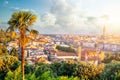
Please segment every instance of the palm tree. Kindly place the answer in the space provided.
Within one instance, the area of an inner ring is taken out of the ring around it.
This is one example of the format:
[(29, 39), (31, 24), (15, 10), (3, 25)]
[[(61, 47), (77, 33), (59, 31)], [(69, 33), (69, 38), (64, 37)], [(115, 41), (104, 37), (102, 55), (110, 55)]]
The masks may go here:
[(21, 65), (22, 71), (22, 80), (24, 80), (24, 49), (27, 43), (29, 42), (30, 38), (28, 37), (26, 32), (32, 33), (33, 35), (33, 33), (38, 34), (38, 31), (34, 30), (29, 30), (29, 26), (34, 25), (32, 24), (36, 21), (37, 17), (37, 16), (28, 11), (21, 11), (17, 12), (13, 13), (13, 14), (11, 18), (8, 22), (8, 25), (9, 23), (10, 27), (8, 27), (7, 31), (11, 31), (9, 32), (14, 31), (14, 32), (18, 31), (20, 35), (19, 36), (19, 40), (18, 38), (21, 50), (21, 54), (22, 56), (21, 55), (22, 59)]

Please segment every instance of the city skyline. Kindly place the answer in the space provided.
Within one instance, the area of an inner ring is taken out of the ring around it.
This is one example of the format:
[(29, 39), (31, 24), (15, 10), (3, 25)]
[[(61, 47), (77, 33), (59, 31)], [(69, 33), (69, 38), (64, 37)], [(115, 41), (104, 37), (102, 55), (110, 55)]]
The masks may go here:
[(106, 26), (107, 32), (111, 34), (120, 34), (119, 30), (120, 30), (119, 25), (120, 27), (120, 20), (119, 22), (120, 12), (119, 5), (120, 1), (118, 0), (115, 1), (111, 0), (30, 0), (32, 1), (26, 0), (18, 0), (20, 1), (14, 0), (1, 0), (0, 3), (0, 12), (1, 10), (0, 17), (0, 28), (4, 28), (3, 29), (8, 27), (7, 22), (10, 18), (13, 12), (19, 11), (21, 10), (26, 11), (30, 11), (38, 16), (38, 18), (36, 22), (33, 26), (35, 27), (35, 29), (39, 30), (40, 33), (44, 34), (48, 33), (49, 34), (60, 33), (71, 34), (102, 34), (102, 30), (104, 26)]

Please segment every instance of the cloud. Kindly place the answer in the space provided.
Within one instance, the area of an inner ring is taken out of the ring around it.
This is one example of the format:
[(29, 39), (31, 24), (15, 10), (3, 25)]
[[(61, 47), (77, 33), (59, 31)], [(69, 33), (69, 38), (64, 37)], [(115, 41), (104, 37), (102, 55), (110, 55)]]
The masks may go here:
[(9, 8), (13, 11), (19, 11), (21, 9), (17, 7), (11, 7)]
[(48, 26), (56, 27), (56, 19), (55, 15), (54, 15), (50, 13), (46, 13), (42, 15), (40, 21), (40, 25), (44, 27), (50, 27)]
[[(72, 2), (74, 0), (51, 0), (51, 7), (50, 12), (48, 12), (40, 16), (39, 24), (41, 24), (38, 26), (41, 26), (43, 30), (47, 31), (46, 33), (50, 32), (53, 33), (93, 33), (94, 30), (96, 34), (98, 32), (100, 32), (96, 29), (98, 29), (96, 25), (97, 24), (96, 20), (97, 22), (97, 18), (92, 16), (87, 16), (84, 11), (85, 10), (82, 10), (79, 6)], [(40, 31), (42, 31), (41, 29)]]
[(0, 29), (7, 29), (9, 25), (8, 26), (7, 22), (1, 22), (0, 25)]
[(32, 9), (21, 8), (17, 7), (11, 7), (9, 8), (13, 11), (30, 11), (34, 13), (37, 13), (36, 10)]

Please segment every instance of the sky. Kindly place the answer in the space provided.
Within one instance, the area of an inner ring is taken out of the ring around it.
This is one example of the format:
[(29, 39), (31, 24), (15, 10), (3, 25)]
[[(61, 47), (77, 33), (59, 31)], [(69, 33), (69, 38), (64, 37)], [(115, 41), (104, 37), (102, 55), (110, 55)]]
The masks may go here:
[(38, 16), (37, 20), (33, 26), (31, 27), (39, 31), (40, 33), (45, 34), (101, 34), (102, 32), (103, 27), (106, 26), (107, 33), (110, 34), (120, 34), (120, 0), (0, 0), (0, 28), (5, 29), (9, 26), (7, 23), (13, 13), (21, 10), (24, 11), (30, 11)]

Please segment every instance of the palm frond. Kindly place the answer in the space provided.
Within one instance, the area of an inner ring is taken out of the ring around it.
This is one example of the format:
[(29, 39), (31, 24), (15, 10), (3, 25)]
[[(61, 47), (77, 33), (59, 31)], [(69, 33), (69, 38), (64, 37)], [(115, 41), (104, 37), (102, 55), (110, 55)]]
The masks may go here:
[(30, 32), (36, 35), (38, 35), (40, 33), (36, 30), (32, 29)]

